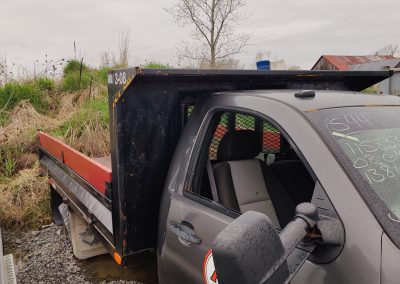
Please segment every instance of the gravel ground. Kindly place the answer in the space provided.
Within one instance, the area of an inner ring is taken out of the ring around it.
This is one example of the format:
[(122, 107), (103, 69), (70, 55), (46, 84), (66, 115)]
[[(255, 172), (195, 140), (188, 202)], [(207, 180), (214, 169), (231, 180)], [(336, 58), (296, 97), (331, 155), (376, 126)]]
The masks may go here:
[[(152, 261), (148, 261), (141, 265), (136, 265), (132, 268), (120, 268), (115, 264), (110, 256), (106, 255), (94, 258), (90, 260), (80, 261), (73, 256), (71, 243), (63, 227), (52, 225), (40, 230), (22, 233), (18, 232), (9, 232), (3, 231), (3, 242), (5, 254), (12, 253), (14, 257), (17, 279), (18, 283), (116, 283), (144, 284), (156, 282)], [(127, 281), (135, 278), (141, 281)], [(153, 259), (154, 257), (147, 257), (147, 259)], [(140, 269), (141, 271), (133, 271)]]

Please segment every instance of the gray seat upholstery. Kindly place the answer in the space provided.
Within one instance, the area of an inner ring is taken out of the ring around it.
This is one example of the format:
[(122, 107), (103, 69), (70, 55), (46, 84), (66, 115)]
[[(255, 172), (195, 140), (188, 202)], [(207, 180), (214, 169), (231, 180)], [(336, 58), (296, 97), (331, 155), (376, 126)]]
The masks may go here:
[[(264, 178), (269, 176), (282, 192), (282, 188), (276, 180), (266, 168), (259, 160), (254, 158), (260, 153), (262, 145), (258, 135), (253, 131), (243, 130), (229, 132), (224, 136), (219, 145), (217, 155), (218, 163), (214, 165), (213, 170), (217, 188), (218, 197), (222, 205), (226, 207), (237, 211), (243, 213), (249, 210), (254, 210), (266, 214), (274, 225), (279, 228), (289, 221), (283, 219), (290, 219), (290, 217), (278, 218), (276, 209), (270, 195), (270, 191)], [(290, 211), (287, 215), (293, 214)], [(288, 199), (286, 195), (283, 199)], [(289, 207), (293, 206), (292, 203)]]

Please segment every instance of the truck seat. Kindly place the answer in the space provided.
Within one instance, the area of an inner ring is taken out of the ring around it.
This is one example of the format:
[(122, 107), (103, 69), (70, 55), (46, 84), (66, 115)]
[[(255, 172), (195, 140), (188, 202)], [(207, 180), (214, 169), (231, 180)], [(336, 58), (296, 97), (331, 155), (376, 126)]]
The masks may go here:
[(262, 147), (260, 139), (256, 132), (249, 130), (243, 130), (239, 131), (232, 131), (225, 134), (219, 145), (217, 155), (218, 162), (214, 165), (213, 169), (219, 201), (223, 206), (242, 213), (251, 210), (257, 211), (266, 214), (274, 225), (278, 228), (284, 227), (294, 216), (294, 204), (273, 172), (264, 164), (259, 160), (254, 158), (260, 153)]

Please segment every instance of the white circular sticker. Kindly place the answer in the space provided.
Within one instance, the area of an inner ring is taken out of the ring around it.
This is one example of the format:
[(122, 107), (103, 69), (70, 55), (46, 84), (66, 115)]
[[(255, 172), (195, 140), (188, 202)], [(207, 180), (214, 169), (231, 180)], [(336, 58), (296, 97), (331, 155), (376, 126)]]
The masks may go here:
[(217, 275), (215, 269), (213, 257), (211, 248), (207, 253), (204, 259), (203, 268), (203, 275), (205, 284), (218, 284)]

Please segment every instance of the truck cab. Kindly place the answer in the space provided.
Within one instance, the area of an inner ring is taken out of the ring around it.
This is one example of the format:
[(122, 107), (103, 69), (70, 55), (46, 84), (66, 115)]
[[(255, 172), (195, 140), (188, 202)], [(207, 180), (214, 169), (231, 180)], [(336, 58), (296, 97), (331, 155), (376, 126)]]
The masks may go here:
[[(387, 114), (396, 115), (400, 100), (396, 97), (354, 93), (389, 76), (388, 72), (345, 72), (201, 71), (122, 69), (109, 74), (111, 151), (111, 169), (96, 172), (105, 175), (104, 193), (87, 190), (94, 183), (71, 190), (63, 179), (54, 176), (63, 174), (59, 167), (68, 175), (72, 168), (55, 156), (56, 166), (47, 162), (51, 153), (46, 145), (41, 145), (43, 167), (56, 183), (52, 188), (54, 212), (65, 201), (91, 227), (110, 253), (123, 265), (131, 255), (144, 250), (156, 248), (159, 283), (300, 283), (395, 283), (397, 272), (393, 265), (400, 260), (397, 237), (396, 193), (392, 185), (399, 173), (396, 126), (391, 124)], [(84, 198), (96, 199), (104, 208), (94, 217)], [(376, 131), (376, 136), (366, 138), (362, 135)]]
[[(322, 245), (309, 255), (307, 260), (295, 274), (290, 283), (380, 283), (382, 240), (389, 241), (381, 226), (336, 158), (307, 118), (307, 114), (314, 114), (320, 110), (343, 108), (350, 110), (350, 117), (336, 119), (333, 123), (362, 124), (368, 123), (351, 112), (355, 106), (381, 104), (398, 105), (400, 101), (397, 97), (382, 97), (346, 92), (316, 91), (310, 97), (298, 98), (295, 90), (230, 92), (214, 94), (198, 105), (186, 127), (174, 157), (167, 180), (162, 203), (170, 206), (163, 207), (160, 216), (158, 253), (161, 278), (173, 280), (179, 269), (180, 278), (189, 283), (200, 283), (210, 276), (203, 263), (216, 237), (230, 223), (241, 214), (251, 210), (267, 215), (277, 230), (283, 229), (295, 216), (295, 207), (304, 202), (315, 204), (322, 218), (339, 220), (335, 228), (340, 236), (335, 236), (337, 243)], [(198, 237), (191, 242), (185, 240), (167, 227), (172, 224), (177, 224), (185, 231)], [(358, 268), (359, 272), (349, 273), (349, 267)], [(214, 283), (209, 278), (207, 283)]]

